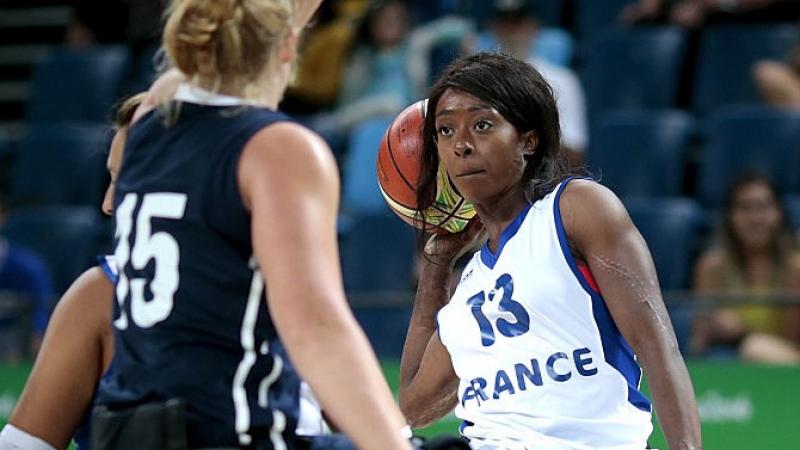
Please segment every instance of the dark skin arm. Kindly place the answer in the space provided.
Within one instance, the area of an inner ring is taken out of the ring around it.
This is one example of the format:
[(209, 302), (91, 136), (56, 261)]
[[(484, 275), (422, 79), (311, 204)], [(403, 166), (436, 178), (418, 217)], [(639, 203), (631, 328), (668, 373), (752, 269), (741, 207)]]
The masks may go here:
[(449, 300), (449, 280), (455, 261), (469, 249), (481, 236), (484, 227), (478, 222), (474, 222), (461, 234), (433, 236), (426, 245), (423, 256), (420, 260), (421, 267), (417, 293), (401, 360), (400, 379), (400, 408), (409, 424), (414, 428), (426, 426), (453, 410), (457, 402), (458, 379), (452, 366), (450, 355), (442, 343), (436, 330), (436, 314)]
[(659, 420), (671, 450), (692, 450), (701, 448), (700, 423), (692, 384), (677, 345), (673, 329), (662, 299), (653, 262), (645, 241), (632, 223), (623, 205), (611, 191), (596, 183), (585, 180), (574, 180), (566, 187), (560, 200), (563, 223), (575, 256), (587, 264), (597, 283), (612, 317), (620, 331), (636, 353), (648, 380)]
[(9, 422), (18, 428), (43, 440), (56, 448), (66, 447), (89, 406), (99, 380), (109, 365), (113, 350), (113, 335), (111, 331), (111, 307), (113, 300), (113, 286), (98, 266), (83, 273), (70, 287), (59, 301), (51, 317), (42, 346), (22, 394), (10, 418)]

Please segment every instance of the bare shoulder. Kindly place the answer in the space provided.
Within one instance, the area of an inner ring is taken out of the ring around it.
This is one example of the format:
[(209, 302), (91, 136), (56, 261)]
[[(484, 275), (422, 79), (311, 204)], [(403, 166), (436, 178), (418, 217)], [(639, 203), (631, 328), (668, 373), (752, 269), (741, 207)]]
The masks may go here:
[(569, 236), (604, 232), (612, 232), (631, 225), (630, 219), (624, 206), (618, 197), (608, 188), (594, 181), (585, 179), (576, 179), (569, 182), (564, 189), (560, 198), (559, 207), (564, 225)]
[(238, 180), (244, 203), (248, 209), (252, 208), (255, 195), (260, 195), (259, 199), (279, 193), (284, 197), (303, 195), (310, 193), (323, 196), (331, 203), (338, 203), (338, 170), (332, 152), (323, 139), (310, 130), (298, 124), (287, 122), (280, 122), (268, 126), (256, 133), (246, 144), (239, 161), (238, 170)]
[(564, 188), (561, 197), (561, 207), (576, 208), (583, 209), (587, 208), (596, 209), (603, 209), (607, 207), (619, 207), (624, 209), (620, 200), (610, 189), (595, 181), (588, 179), (572, 179)]
[(323, 139), (311, 130), (301, 125), (290, 122), (280, 122), (265, 127), (255, 134), (246, 145), (242, 157), (242, 163), (296, 164), (311, 170), (321, 170), (328, 171), (336, 167), (335, 160), (330, 149)]

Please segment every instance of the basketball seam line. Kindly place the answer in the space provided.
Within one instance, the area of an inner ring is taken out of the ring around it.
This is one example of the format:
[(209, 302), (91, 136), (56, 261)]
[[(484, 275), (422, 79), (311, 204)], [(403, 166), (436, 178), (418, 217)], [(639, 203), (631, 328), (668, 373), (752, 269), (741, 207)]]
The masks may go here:
[(392, 131), (394, 127), (395, 123), (393, 121), (386, 133), (386, 137), (387, 147), (392, 162), (396, 170), (400, 177), (407, 186), (414, 192), (416, 197), (416, 187), (411, 184), (406, 178), (403, 173), (400, 169), (394, 157), (393, 152), (391, 140)]

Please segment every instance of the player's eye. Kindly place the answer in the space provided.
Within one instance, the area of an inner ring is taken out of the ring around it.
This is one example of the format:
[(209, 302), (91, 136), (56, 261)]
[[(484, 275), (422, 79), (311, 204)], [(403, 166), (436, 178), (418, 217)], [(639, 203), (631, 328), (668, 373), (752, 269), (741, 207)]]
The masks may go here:
[(475, 125), (475, 129), (479, 131), (484, 131), (488, 130), (493, 127), (492, 123), (488, 121), (484, 120), (479, 120)]
[(442, 136), (449, 136), (453, 134), (453, 129), (447, 126), (440, 126), (438, 129), (438, 134)]

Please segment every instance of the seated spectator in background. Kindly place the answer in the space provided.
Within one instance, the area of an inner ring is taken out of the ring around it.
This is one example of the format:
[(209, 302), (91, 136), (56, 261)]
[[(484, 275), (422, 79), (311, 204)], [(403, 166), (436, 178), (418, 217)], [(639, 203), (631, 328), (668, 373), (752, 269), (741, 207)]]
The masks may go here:
[[(15, 359), (25, 356), (23, 352), (30, 351), (33, 356), (38, 350), (45, 331), (51, 310), (51, 302), (54, 296), (52, 279), (46, 265), (41, 258), (29, 250), (8, 240), (0, 234), (0, 292), (6, 292), (32, 302), (27, 309), (32, 319), (32, 341), (27, 349), (25, 343), (15, 342), (5, 342), (0, 344), (0, 358)], [(11, 327), (0, 334), (0, 339), (16, 339), (17, 333), (21, 324), (10, 322), (6, 322), (0, 317), (0, 324), (4, 328)], [(0, 228), (4, 221), (4, 205), (0, 201)]]
[[(547, 27), (541, 22), (538, 9), (524, 0), (492, 0), (492, 14), (486, 30), (478, 34), (474, 47), (474, 51), (493, 51), (501, 47), (501, 36), (507, 48), (506, 52), (521, 56), (524, 51), (529, 52), (521, 59), (528, 60), (535, 59), (545, 61), (556, 66), (569, 67), (574, 53), (574, 42), (572, 37), (566, 30), (559, 28)], [(519, 46), (519, 48), (508, 47), (511, 45)]]
[[(556, 99), (561, 129), (562, 146), (567, 150), (572, 165), (581, 164), (588, 139), (586, 106), (583, 89), (576, 74), (570, 68), (558, 66), (537, 56), (534, 50), (539, 32), (539, 23), (537, 17), (531, 13), (524, 0), (494, 0), (490, 28), (497, 45), (495, 49), (527, 61), (535, 67), (553, 89)], [(490, 50), (485, 48), (478, 48), (475, 50)]]
[(310, 30), (305, 32), (294, 82), (288, 89), (281, 105), (281, 110), (294, 115), (307, 115), (317, 113), (334, 106), (339, 95), (343, 74), (356, 29), (356, 18), (339, 10), (340, 1), (324, 1), (317, 12)]
[(639, 0), (623, 9), (620, 15), (620, 20), (625, 23), (633, 23), (662, 21), (689, 29), (696, 29), (706, 24), (727, 23), (746, 23), (790, 21), (796, 19), (800, 11), (800, 3), (795, 0)]
[(757, 88), (762, 97), (767, 104), (778, 107), (791, 107), (796, 108), (800, 107), (800, 45), (796, 45), (790, 54), (787, 62), (766, 60), (758, 62), (754, 68), (753, 74)]
[(341, 149), (346, 134), (362, 121), (383, 115), (388, 116), (395, 115), (415, 100), (423, 98), (428, 86), (429, 56), (431, 47), (442, 41), (462, 41), (472, 30), (471, 24), (465, 20), (453, 17), (439, 19), (417, 28), (412, 28), (410, 13), (407, 3), (400, 0), (378, 1), (371, 5), (359, 26), (343, 77), (344, 81), (336, 107), (331, 113), (320, 115), (310, 121), (310, 125), (328, 141), (334, 149)]
[(696, 267), (694, 289), (699, 294), (726, 294), (745, 297), (750, 303), (731, 307), (721, 307), (696, 321), (691, 344), (693, 353), (702, 353), (715, 345), (734, 346), (743, 360), (778, 363), (800, 363), (800, 353), (797, 346), (800, 341), (800, 306), (791, 306), (786, 309), (768, 304), (771, 295), (793, 292), (800, 293), (800, 252), (795, 244), (786, 216), (774, 187), (766, 177), (756, 174), (745, 174), (735, 181), (728, 194), (719, 240), (716, 246), (702, 254)]

